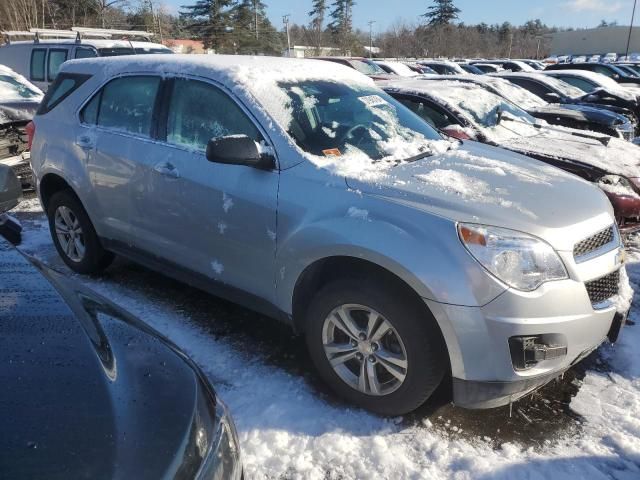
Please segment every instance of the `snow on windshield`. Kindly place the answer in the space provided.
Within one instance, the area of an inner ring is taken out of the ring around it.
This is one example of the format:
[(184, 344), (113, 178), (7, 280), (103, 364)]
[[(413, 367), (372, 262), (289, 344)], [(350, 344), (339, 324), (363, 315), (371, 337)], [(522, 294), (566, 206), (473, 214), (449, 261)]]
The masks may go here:
[[(297, 67), (309, 65), (302, 73), (298, 67), (286, 71), (275, 69), (263, 70), (247, 69), (235, 74), (240, 77), (244, 86), (267, 112), (289, 136), (292, 141), (310, 161), (339, 175), (374, 179), (399, 163), (420, 155), (429, 155), (445, 151), (455, 145), (442, 139), (438, 133), (408, 109), (374, 86), (369, 79), (358, 74), (340, 75), (347, 68), (335, 67), (338, 79), (329, 65), (311, 61), (291, 63)], [(330, 76), (327, 72), (327, 67), (332, 70)]]
[(471, 122), (475, 124), (489, 140), (499, 143), (505, 139), (523, 136), (533, 136), (538, 134), (538, 130), (534, 126), (537, 120), (512, 103), (478, 86), (460, 82), (434, 83), (434, 88), (430, 89), (431, 93), (439, 97), (449, 104), (461, 110)]
[(498, 78), (486, 77), (483, 80), (502, 96), (524, 109), (533, 109), (539, 107), (544, 107), (547, 103), (536, 95), (523, 88), (512, 83), (507, 80)]
[(584, 92), (580, 89), (568, 83), (553, 77), (542, 74), (535, 74), (552, 88), (560, 92), (564, 95), (571, 98), (578, 98), (584, 96)]
[(27, 79), (11, 70), (0, 65), (0, 102), (15, 101), (21, 101), (27, 99), (32, 99), (39, 100), (43, 95), (41, 91), (34, 85), (27, 81)]

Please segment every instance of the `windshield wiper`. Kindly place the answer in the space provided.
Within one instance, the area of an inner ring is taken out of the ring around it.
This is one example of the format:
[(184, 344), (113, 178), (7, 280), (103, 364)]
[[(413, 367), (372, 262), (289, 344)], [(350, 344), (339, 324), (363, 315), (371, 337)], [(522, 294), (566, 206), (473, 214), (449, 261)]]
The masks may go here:
[(411, 163), (431, 156), (435, 153), (431, 150), (427, 150), (427, 151), (406, 159), (403, 162)]

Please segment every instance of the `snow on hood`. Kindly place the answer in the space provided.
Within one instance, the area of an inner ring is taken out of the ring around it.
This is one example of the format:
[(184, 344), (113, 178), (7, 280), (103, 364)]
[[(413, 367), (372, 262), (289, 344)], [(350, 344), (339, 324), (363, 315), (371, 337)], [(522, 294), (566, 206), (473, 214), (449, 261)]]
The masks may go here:
[[(3, 65), (0, 65), (0, 103), (11, 102), (19, 102), (28, 100), (41, 101), (43, 97), (43, 93), (39, 88), (28, 81), (24, 76), (20, 75), (11, 69)], [(2, 76), (6, 76), (13, 80), (11, 83), (2, 81)], [(24, 94), (20, 93), (22, 89), (26, 93)]]
[(607, 198), (593, 185), (561, 170), (538, 161), (504, 150), (474, 142), (466, 142), (458, 149), (396, 167), (383, 179), (372, 183), (348, 179), (349, 187), (366, 193), (390, 197), (425, 209), (453, 220), (498, 225), (535, 234), (539, 228), (542, 236), (545, 228), (565, 229), (568, 223), (572, 224), (593, 219), (594, 215), (610, 212), (611, 208)]
[[(583, 138), (584, 133), (589, 136), (589, 132), (564, 128), (553, 127), (553, 129), (540, 129), (535, 136), (518, 136), (500, 141), (500, 146), (526, 154), (539, 155), (578, 162), (596, 167), (610, 174), (622, 175), (628, 178), (635, 178), (640, 177), (640, 148), (632, 143), (620, 139), (597, 134), (593, 134), (594, 138)], [(607, 146), (599, 141), (600, 137), (605, 137), (609, 140)]]

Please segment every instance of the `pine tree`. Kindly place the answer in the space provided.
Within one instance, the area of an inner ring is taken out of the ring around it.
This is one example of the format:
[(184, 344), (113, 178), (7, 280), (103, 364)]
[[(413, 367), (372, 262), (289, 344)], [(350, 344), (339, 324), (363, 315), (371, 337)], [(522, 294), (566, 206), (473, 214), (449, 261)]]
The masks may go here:
[(281, 38), (281, 34), (273, 27), (266, 14), (266, 5), (262, 2), (258, 0), (238, 0), (230, 11), (231, 23), (234, 31), (233, 40), (235, 53), (244, 54), (257, 54), (261, 53), (272, 54), (281, 54), (282, 45)]
[(433, 0), (434, 4), (429, 7), (427, 12), (421, 16), (426, 18), (429, 26), (445, 26), (450, 24), (454, 20), (459, 19), (458, 15), (462, 11), (454, 5), (453, 0)]
[(211, 48), (218, 52), (228, 46), (228, 31), (230, 27), (230, 14), (229, 7), (233, 4), (232, 0), (197, 0), (194, 5), (181, 6), (186, 10), (180, 13), (181, 18), (190, 21), (188, 29), (197, 37), (202, 39), (205, 48)]
[(312, 9), (309, 13), (311, 20), (310, 25), (315, 37), (316, 55), (320, 55), (320, 52), (322, 44), (322, 35), (325, 17), (326, 8), (326, 4), (325, 0), (313, 0)]
[(355, 4), (355, 0), (336, 0), (333, 4), (333, 9), (330, 14), (332, 21), (328, 26), (331, 32), (338, 40), (340, 47), (345, 54), (347, 54), (353, 42), (352, 27), (352, 11)]

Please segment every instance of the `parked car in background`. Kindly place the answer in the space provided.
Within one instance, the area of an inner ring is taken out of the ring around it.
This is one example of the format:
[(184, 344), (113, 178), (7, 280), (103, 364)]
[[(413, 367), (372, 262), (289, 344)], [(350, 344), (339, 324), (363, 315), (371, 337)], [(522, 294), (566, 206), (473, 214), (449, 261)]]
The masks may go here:
[(384, 69), (371, 60), (363, 57), (332, 57), (328, 56), (326, 57), (314, 57), (310, 59), (332, 62), (343, 65), (356, 70), (361, 73), (375, 80), (381, 80), (393, 78), (397, 76), (395, 73), (389, 73)]
[(22, 76), (7, 67), (0, 65), (0, 164), (7, 165), (13, 169), (25, 189), (34, 188), (33, 179), (29, 162), (27, 126), (35, 113), (43, 97), (43, 93), (34, 85), (29, 82)]
[(544, 70), (546, 66), (544, 63), (538, 60), (526, 59), (517, 59), (517, 60), (526, 64), (533, 68), (535, 70)]
[(453, 81), (405, 80), (381, 84), (387, 92), (437, 128), (456, 138), (476, 140), (526, 155), (577, 175), (599, 186), (610, 199), (621, 231), (628, 233), (640, 232), (640, 149), (631, 143), (610, 137), (566, 128), (552, 129), (538, 124), (536, 120), (523, 110), (503, 98), (475, 85)]
[(561, 64), (549, 65), (544, 71), (579, 70), (585, 70), (601, 74), (606, 76), (625, 86), (640, 87), (640, 78), (629, 74), (615, 65), (608, 63), (590, 63), (569, 64)]
[(377, 60), (373, 62), (383, 69), (387, 74), (397, 75), (405, 77), (412, 77), (417, 76), (422, 74), (415, 71), (405, 64), (400, 62), (388, 61)]
[[(44, 478), (56, 480), (86, 478), (158, 479), (163, 478), (240, 480), (242, 473), (239, 444), (232, 418), (203, 373), (175, 345), (129, 313), (75, 281), (32, 258), (27, 259), (0, 236), (0, 283), (4, 299), (0, 315), (0, 380), (3, 391), (0, 397), (0, 408), (12, 414), (0, 415), (0, 467), (4, 478), (21, 479)], [(7, 170), (0, 166), (0, 191), (4, 190)]]
[(602, 58), (599, 60), (604, 63), (608, 63), (617, 61), (618, 57), (619, 56), (615, 53), (608, 53), (600, 57)]
[[(153, 54), (161, 53), (172, 54), (173, 51), (161, 44), (145, 41), (113, 40), (109, 39), (81, 38), (82, 33), (69, 31), (70, 36), (79, 35), (77, 39), (38, 39), (34, 41), (16, 41), (0, 46), (0, 65), (5, 65), (23, 76), (45, 92), (50, 84), (54, 81), (62, 63), (71, 59), (88, 58), (102, 56), (111, 56)], [(135, 35), (147, 32), (130, 32)], [(98, 30), (102, 33), (110, 30)]]
[(640, 64), (636, 63), (617, 63), (614, 65), (621, 67), (623, 67), (632, 71), (635, 76), (640, 76)]
[(408, 67), (417, 73), (424, 74), (436, 74), (438, 73), (434, 70), (426, 66), (418, 64), (419, 63), (413, 62), (404, 62)]
[(596, 105), (570, 104), (551, 104), (536, 95), (508, 80), (490, 75), (476, 76), (447, 76), (437, 77), (438, 79), (449, 80), (471, 83), (478, 85), (496, 94), (517, 105), (531, 115), (539, 119), (546, 121), (550, 124), (602, 133), (632, 141), (635, 137), (636, 125), (625, 116), (606, 109), (600, 108)]
[(77, 273), (100, 272), (111, 260), (114, 252), (291, 324), (305, 336), (310, 355), (322, 378), (340, 395), (360, 406), (389, 416), (414, 410), (426, 400), (448, 374), (453, 378), (453, 402), (473, 409), (507, 404), (543, 385), (595, 349), (623, 318), (618, 278), (626, 278), (619, 259), (620, 243), (610, 203), (593, 185), (548, 165), (490, 146), (444, 140), (430, 125), (354, 70), (317, 61), (266, 57), (173, 55), (140, 57), (133, 63), (124, 59), (93, 59), (65, 64), (34, 120), (32, 160), (38, 183), (38, 193), (48, 216), (54, 244), (65, 263)]
[(419, 64), (430, 68), (440, 75), (454, 75), (465, 74), (467, 73), (461, 66), (454, 62), (446, 61), (427, 61), (423, 60), (418, 62)]
[(537, 70), (522, 61), (514, 60), (484, 60), (479, 62), (469, 62), (475, 65), (476, 63), (489, 64), (500, 66), (503, 70), (517, 72), (533, 72)]
[[(631, 89), (624, 89), (618, 86), (614, 88), (597, 89), (588, 94), (582, 89), (577, 87), (571, 82), (565, 80), (566, 76), (556, 76), (567, 71), (562, 72), (526, 73), (512, 73), (504, 72), (495, 76), (506, 79), (538, 96), (549, 103), (557, 103), (563, 105), (581, 105), (594, 106), (600, 109), (606, 109), (625, 116), (635, 127), (635, 135), (629, 133), (628, 138), (639, 134), (640, 104), (637, 98)], [(584, 71), (586, 75), (602, 77), (604, 76), (590, 72)]]

